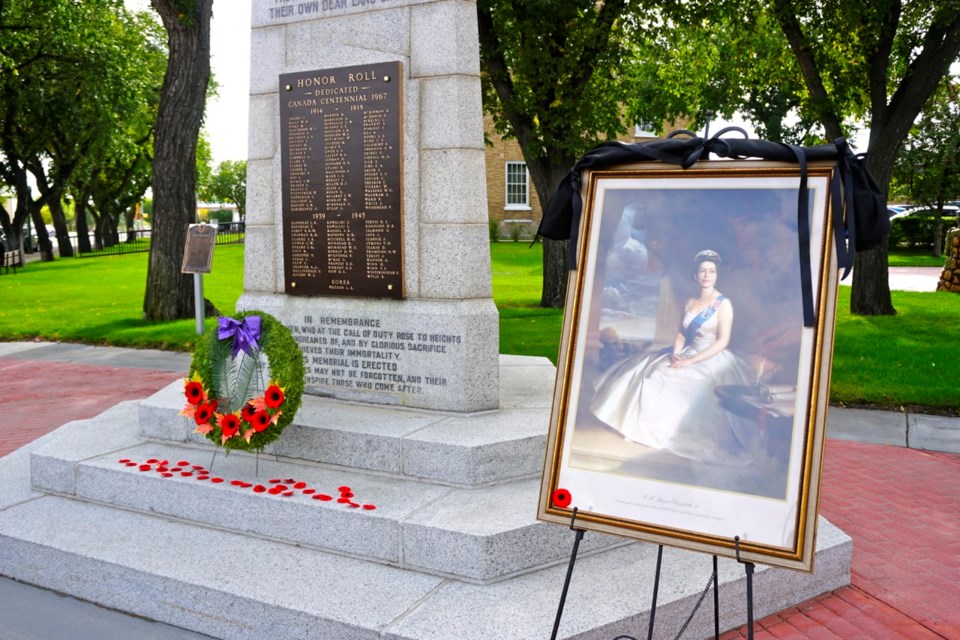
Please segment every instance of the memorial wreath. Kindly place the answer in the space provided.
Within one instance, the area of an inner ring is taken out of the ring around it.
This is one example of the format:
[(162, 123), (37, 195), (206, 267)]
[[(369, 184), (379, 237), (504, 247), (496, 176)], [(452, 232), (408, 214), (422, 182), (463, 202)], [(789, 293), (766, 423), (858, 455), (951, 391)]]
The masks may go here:
[(284, 428), (292, 421), (301, 402), (305, 376), (302, 354), (290, 331), (272, 316), (258, 311), (240, 313), (236, 318), (220, 317), (216, 326), (206, 332), (195, 348), (190, 370), (190, 377), (185, 380), (184, 393), (188, 402), (180, 414), (195, 420), (196, 432), (228, 450), (262, 451), (265, 446), (279, 438)]

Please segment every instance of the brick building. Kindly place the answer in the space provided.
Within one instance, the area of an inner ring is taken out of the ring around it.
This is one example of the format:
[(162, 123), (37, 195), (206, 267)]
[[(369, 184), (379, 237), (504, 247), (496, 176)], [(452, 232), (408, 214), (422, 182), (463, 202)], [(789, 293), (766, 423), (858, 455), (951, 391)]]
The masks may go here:
[[(509, 238), (516, 228), (523, 238), (531, 237), (539, 225), (542, 213), (541, 204), (531, 181), (517, 141), (513, 139), (503, 139), (495, 132), (490, 115), (484, 114), (484, 124), (487, 138), (492, 144), (486, 146), (485, 155), (488, 208), (488, 218), (491, 223), (496, 223), (502, 237)], [(623, 142), (633, 143), (654, 139), (657, 135), (637, 124), (633, 131), (619, 138)]]

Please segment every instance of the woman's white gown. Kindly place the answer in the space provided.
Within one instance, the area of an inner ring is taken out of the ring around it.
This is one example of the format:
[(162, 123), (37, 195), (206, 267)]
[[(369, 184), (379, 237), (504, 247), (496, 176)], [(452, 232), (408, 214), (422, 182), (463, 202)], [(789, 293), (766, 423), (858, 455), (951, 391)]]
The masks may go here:
[[(726, 349), (703, 361), (681, 368), (670, 368), (670, 349), (661, 352), (628, 358), (614, 366), (600, 379), (591, 406), (592, 413), (603, 422), (621, 433), (628, 440), (697, 461), (745, 464), (752, 460), (734, 432), (744, 433), (743, 427), (734, 423), (738, 418), (723, 409), (713, 389), (719, 385), (744, 385), (753, 383), (753, 371), (744, 361)], [(686, 344), (682, 356), (690, 357), (716, 342), (719, 314), (715, 312), (700, 328), (693, 340)], [(684, 330), (698, 314), (687, 312), (683, 319)]]

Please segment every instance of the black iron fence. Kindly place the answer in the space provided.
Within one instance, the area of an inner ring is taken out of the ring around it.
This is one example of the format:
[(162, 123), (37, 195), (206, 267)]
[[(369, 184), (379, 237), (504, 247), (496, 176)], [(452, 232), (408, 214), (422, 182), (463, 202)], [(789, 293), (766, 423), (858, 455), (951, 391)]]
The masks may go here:
[[(115, 237), (103, 239), (98, 247), (95, 236), (91, 232), (89, 240), (90, 251), (80, 251), (77, 233), (71, 232), (69, 236), (75, 258), (85, 258), (144, 252), (150, 251), (151, 229), (133, 229), (119, 232)], [(217, 229), (216, 244), (220, 245), (231, 244), (243, 244), (245, 236), (245, 222), (240, 222), (220, 223)], [(57, 243), (56, 238), (50, 238), (56, 247)]]

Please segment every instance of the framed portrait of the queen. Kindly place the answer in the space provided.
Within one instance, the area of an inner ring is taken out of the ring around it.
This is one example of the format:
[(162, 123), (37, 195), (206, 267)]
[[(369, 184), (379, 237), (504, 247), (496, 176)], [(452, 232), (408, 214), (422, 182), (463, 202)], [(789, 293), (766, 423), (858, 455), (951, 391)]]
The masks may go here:
[(783, 567), (812, 571), (832, 351), (837, 279), (830, 192), (833, 164), (813, 164), (804, 170), (805, 196), (800, 198), (801, 170), (797, 165), (762, 161), (705, 161), (687, 169), (649, 162), (584, 172), (582, 183), (583, 212), (578, 235), (576, 270), (571, 270), (538, 518), (568, 525), (576, 507), (576, 527), (686, 548)]

